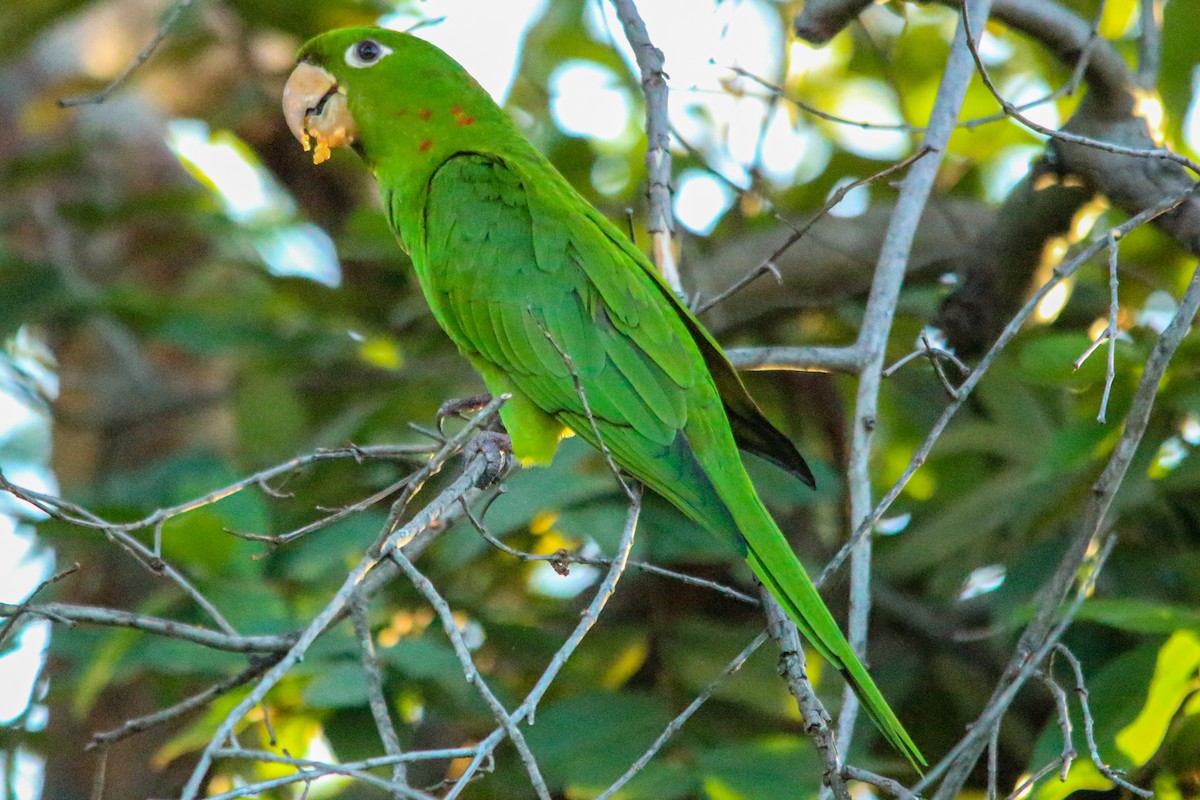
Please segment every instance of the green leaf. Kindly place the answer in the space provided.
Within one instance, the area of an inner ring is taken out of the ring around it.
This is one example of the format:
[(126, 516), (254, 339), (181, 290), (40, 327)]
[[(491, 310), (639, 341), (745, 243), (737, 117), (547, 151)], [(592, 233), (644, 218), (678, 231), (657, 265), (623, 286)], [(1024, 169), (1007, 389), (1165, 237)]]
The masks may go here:
[(60, 272), (51, 265), (39, 262), (18, 261), (0, 252), (0, 341), (14, 333), (21, 324), (37, 321), (56, 308), (66, 295)]
[(1195, 23), (1194, 8), (1183, 2), (1166, 3), (1163, 12), (1162, 41), (1162, 60), (1158, 86), (1166, 114), (1167, 136), (1178, 141), (1188, 108), (1193, 101), (1193, 68), (1200, 60), (1200, 41), (1195, 34)]
[[(684, 690), (693, 695), (703, 692), (733, 657), (753, 637), (753, 630), (746, 627), (698, 620), (686, 620), (676, 626), (661, 645), (661, 658)], [(771, 645), (763, 647), (746, 662), (736, 675), (720, 683), (713, 697), (763, 721), (774, 720), (800, 721), (799, 713), (784, 681), (780, 680), (777, 667), (778, 653)], [(811, 680), (818, 685), (826, 664), (814, 656), (808, 663)]]
[[(1190, 629), (1174, 632), (1164, 643), (1149, 643), (1115, 659), (1093, 676), (1087, 676), (1097, 745), (1102, 759), (1115, 768), (1131, 770), (1145, 765), (1157, 752), (1172, 721), (1182, 706), (1200, 686), (1200, 635)], [(1038, 800), (1058, 800), (1073, 791), (1091, 788), (1108, 788), (1110, 784), (1095, 769), (1088, 758), (1079, 758), (1074, 764), (1065, 783), (1052, 781), (1042, 786), (1037, 793)], [(1030, 764), (1032, 769), (1045, 763), (1060, 752), (1062, 744), (1056, 721), (1052, 719), (1039, 741)], [(1151, 676), (1147, 687), (1146, 674)]]
[(1160, 650), (1146, 701), (1137, 718), (1117, 734), (1115, 741), (1117, 749), (1136, 767), (1145, 764), (1157, 750), (1173, 717), (1185, 700), (1200, 687), (1200, 635), (1193, 631), (1179, 631), (1172, 635)]
[(342, 708), (366, 705), (369, 700), (362, 665), (350, 663), (326, 663), (318, 666), (315, 677), (304, 689), (303, 695), (306, 705), (312, 708)]
[(252, 465), (265, 463), (287, 457), (304, 449), (308, 442), (309, 423), (305, 411), (289, 378), (266, 370), (252, 370), (245, 373), (238, 386), (235, 403), (241, 450), (245, 460)]
[(390, 648), (379, 648), (379, 655), (384, 662), (391, 665), (409, 677), (420, 680), (444, 681), (451, 680), (457, 682), (463, 679), (461, 665), (451, 646), (430, 636), (418, 638), (403, 639)]
[(752, 742), (707, 750), (698, 757), (698, 767), (706, 796), (712, 800), (776, 800), (787, 797), (802, 797), (814, 794), (818, 788), (821, 769), (814, 751), (797, 736), (776, 736)]
[(1119, 629), (1138, 633), (1164, 635), (1183, 629), (1200, 630), (1200, 608), (1178, 606), (1131, 598), (1115, 599), (1089, 599), (1079, 610), (1076, 619), (1095, 622)]
[(538, 713), (536, 725), (529, 729), (528, 740), (549, 781), (566, 787), (570, 796), (595, 794), (620, 776), (645, 750), (666, 726), (671, 718), (658, 699), (646, 694), (594, 692), (546, 704)]
[[(1103, 384), (1106, 372), (1106, 360), (1102, 353), (1095, 353), (1076, 370), (1072, 365), (1092, 343), (1084, 331), (1068, 333), (1051, 333), (1032, 338), (1021, 351), (1019, 359), (1021, 371), (1026, 379), (1049, 386), (1080, 388)], [(1116, 367), (1119, 372), (1128, 367), (1133, 361), (1133, 346), (1119, 340), (1116, 347)]]

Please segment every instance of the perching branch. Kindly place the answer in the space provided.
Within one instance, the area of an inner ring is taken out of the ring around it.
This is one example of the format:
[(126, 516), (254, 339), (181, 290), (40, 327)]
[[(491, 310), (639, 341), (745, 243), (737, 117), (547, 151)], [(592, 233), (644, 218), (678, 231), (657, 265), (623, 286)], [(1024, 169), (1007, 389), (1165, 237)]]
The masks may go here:
[[(253, 689), (228, 713), (203, 751), (184, 789), (182, 800), (196, 800), (206, 775), (213, 764), (214, 752), (225, 745), (232, 735), (234, 728), (249, 711), (265, 699), (266, 695), (305, 654), (314, 641), (341, 616), (365, 577), (381, 561), (389, 557), (392, 551), (408, 544), (418, 533), (426, 530), (448, 510), (456, 507), (462, 497), (475, 488), (488, 466), (485, 457), (478, 456), (467, 463), (460, 477), (444, 490), (401, 528), (386, 531), (382, 544), (365, 555), (350, 573), (328, 604), (315, 616), (283, 658), (258, 680)], [(468, 428), (478, 428), (494, 415), (505, 398), (495, 399), (474, 417)]]

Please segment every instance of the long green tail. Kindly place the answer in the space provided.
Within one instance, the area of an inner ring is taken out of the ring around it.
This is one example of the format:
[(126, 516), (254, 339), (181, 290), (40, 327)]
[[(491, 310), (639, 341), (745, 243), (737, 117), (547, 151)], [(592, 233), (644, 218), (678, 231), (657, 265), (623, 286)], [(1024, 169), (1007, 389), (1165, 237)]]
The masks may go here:
[(927, 763), (857, 657), (772, 518), (760, 503), (755, 503), (763, 518), (758, 525), (742, 529), (748, 545), (747, 561), (757, 576), (780, 603), (808, 643), (843, 675), (884, 737), (911, 762), (918, 771)]

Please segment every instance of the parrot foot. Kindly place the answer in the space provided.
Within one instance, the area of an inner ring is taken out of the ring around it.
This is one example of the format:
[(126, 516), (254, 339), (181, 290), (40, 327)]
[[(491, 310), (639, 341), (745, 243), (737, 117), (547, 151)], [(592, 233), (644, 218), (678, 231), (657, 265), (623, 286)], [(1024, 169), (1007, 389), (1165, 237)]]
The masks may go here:
[(476, 413), (484, 408), (494, 398), (489, 394), (482, 394), (463, 398), (448, 400), (441, 404), (435, 415), (437, 430), (444, 435), (444, 426), (446, 418), (455, 417), (464, 418), (466, 415)]
[(492, 431), (482, 431), (467, 442), (463, 449), (463, 455), (468, 462), (477, 456), (482, 456), (486, 462), (484, 470), (475, 484), (476, 488), (483, 489), (491, 485), (507, 471), (513, 460), (513, 452), (511, 439), (508, 434)]

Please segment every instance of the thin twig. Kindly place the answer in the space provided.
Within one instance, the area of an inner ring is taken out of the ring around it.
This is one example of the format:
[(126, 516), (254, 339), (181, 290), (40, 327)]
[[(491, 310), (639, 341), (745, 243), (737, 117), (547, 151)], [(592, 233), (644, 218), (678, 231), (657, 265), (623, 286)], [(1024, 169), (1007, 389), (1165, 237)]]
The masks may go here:
[(1111, 231), (1107, 237), (1110, 299), (1107, 330), (1108, 346), (1105, 383), (1097, 419), (1101, 424), (1105, 424), (1109, 398), (1115, 378), (1115, 356), (1118, 331), (1119, 302), (1118, 295), (1118, 247), (1116, 238)]
[[(612, 565), (572, 633), (560, 647), (523, 702), (510, 716), (516, 724), (526, 719), (533, 725), (537, 705), (579, 644), (595, 624), (624, 572), (634, 540), (641, 509), (642, 486), (634, 484), (635, 499), (630, 503), (622, 536)], [(459, 796), (504, 736), (503, 727), (496, 729), (478, 745), (476, 754), (443, 800), (453, 800)]]
[(266, 544), (273, 548), (287, 544), (309, 534), (327, 527), (341, 520), (358, 513), (380, 502), (397, 493), (407, 490), (414, 483), (414, 476), (409, 474), (365, 498), (341, 507), (324, 517), (282, 534), (272, 535), (257, 534), (226, 529), (227, 533), (238, 538)]
[(185, 9), (191, 5), (194, 0), (175, 0), (172, 6), (168, 9), (158, 30), (150, 41), (125, 68), (125, 69), (102, 90), (94, 94), (58, 99), (58, 105), (62, 108), (103, 103), (118, 89), (148, 60), (167, 37)]
[[(356, 762), (346, 763), (338, 766), (359, 770), (368, 770), (399, 763), (408, 763), (432, 760), (450, 760), (474, 755), (478, 747), (459, 747), (454, 748), (412, 751), (397, 755), (379, 756)], [(306, 760), (281, 755), (267, 751), (232, 748), (224, 748), (214, 751), (214, 758), (218, 760), (246, 760), (300, 766), (311, 764), (318, 767), (322, 766), (324, 762)]]
[(105, 786), (106, 782), (107, 766), (109, 752), (106, 747), (98, 755), (96, 772), (93, 778), (92, 792), (90, 796), (92, 800), (103, 800)]
[(594, 800), (608, 800), (643, 769), (673, 735), (679, 731), (686, 722), (712, 695), (724, 680), (739, 670), (746, 660), (766, 642), (769, 634), (762, 632), (753, 640), (736, 656), (725, 667), (691, 703), (671, 721), (645, 752), (610, 786)]
[(667, 284), (679, 295), (684, 295), (673, 245), (674, 224), (671, 197), (671, 181), (672, 163), (669, 146), (668, 91), (663, 54), (651, 41), (643, 21), (633, 0), (611, 0), (639, 67), (642, 87), (646, 102), (646, 125), (647, 145), (646, 160), (648, 180), (649, 217), (648, 230), (652, 236), (654, 262)]
[(237, 636), (238, 632), (212, 603), (185, 576), (164, 560), (154, 555), (152, 550), (130, 535), (119, 526), (114, 526), (86, 509), (64, 500), (12, 484), (0, 470), (0, 491), (5, 491), (37, 508), (53, 518), (71, 524), (100, 530), (111, 540), (115, 542), (154, 575), (167, 577), (209, 615), (220, 628), (230, 635)]
[[(367, 601), (361, 594), (351, 598), (350, 611), (356, 637), (359, 641), (361, 661), (366, 678), (365, 682), (369, 700), (369, 706), (385, 753), (390, 756), (399, 756), (403, 753), (384, 693), (382, 672), (374, 645), (369, 622)], [(392, 782), (401, 786), (407, 786), (407, 773), (404, 761), (397, 760), (393, 766)], [(398, 800), (404, 795), (397, 791), (392, 794)]]
[[(952, 418), (972, 392), (1045, 295), (1064, 279), (1070, 276), (1107, 246), (1107, 239), (1103, 238), (1093, 242), (1067, 261), (1056, 267), (1047, 282), (1032, 294), (1025, 304), (1010, 320), (991, 347), (975, 366), (973, 371), (958, 389), (958, 397), (952, 400), (914, 453), (906, 469), (868, 516), (861, 522), (852, 535), (821, 572), (821, 581), (825, 580), (841, 566), (857, 542), (866, 536), (899, 495), (915, 472), (923, 465)], [(1118, 238), (1168, 212), (1194, 195), (1198, 189), (1194, 188), (1176, 195), (1144, 211), (1112, 229), (1112, 233)]]
[[(300, 782), (308, 782), (323, 775), (336, 774), (346, 774), (356, 777), (370, 770), (399, 763), (408, 763), (433, 760), (449, 760), (471, 756), (477, 751), (473, 746), (435, 750), (413, 751), (397, 756), (383, 756), (338, 765), (307, 759), (299, 759), (270, 752), (230, 748), (217, 749), (213, 757), (220, 760), (244, 760), (288, 765), (300, 769), (297, 773), (241, 787), (232, 791), (211, 797), (206, 800), (227, 800), (259, 794), (273, 788)], [(432, 800), (431, 795), (409, 788), (407, 796), (427, 800)]]
[(772, 97), (782, 98), (806, 113), (832, 123), (867, 130), (873, 130), (911, 132), (921, 132), (925, 129), (904, 123), (880, 123), (848, 119), (822, 110), (805, 102), (787, 92), (784, 88), (739, 66), (729, 65), (724, 68), (759, 85), (768, 91)]
[(294, 641), (289, 635), (247, 635), (229, 634), (190, 624), (121, 610), (93, 606), (58, 603), (37, 604), (24, 607), (0, 603), (0, 616), (25, 613), (65, 624), (82, 623), (139, 630), (190, 642), (218, 650), (242, 653), (266, 653), (286, 650)]
[[(142, 519), (125, 523), (114, 523), (103, 519), (77, 505), (61, 499), (39, 494), (0, 480), (0, 490), (8, 491), (50, 514), (50, 509), (29, 498), (34, 498), (57, 511), (55, 518), (77, 526), (108, 531), (133, 532), (156, 526), (167, 520), (212, 504), (252, 486), (263, 486), (270, 479), (317, 462), (351, 458), (361, 463), (364, 459), (409, 460), (437, 452), (437, 448), (425, 445), (403, 445), (359, 446), (351, 445), (343, 448), (319, 449), (306, 455), (298, 456), (240, 479), (196, 498), (174, 506), (157, 510)], [(147, 550), (148, 555), (153, 556), (153, 551)]]
[(550, 800), (550, 793), (536, 760), (516, 722), (490, 688), (479, 672), (455, 620), (449, 605), (429, 580), (397, 549), (393, 549), (388, 556), (406, 575), (418, 591), (426, 598), (437, 614), (459, 660), (467, 681), (474, 686), (491, 710), (493, 715), (515, 747), (525, 767), (535, 792), (540, 800)]
[(943, 360), (949, 361), (959, 368), (960, 372), (964, 377), (970, 375), (970, 369), (964, 364), (951, 352), (932, 346), (927, 330), (922, 330), (919, 337), (922, 344), (923, 352), (930, 362), (941, 384), (949, 397), (953, 399), (957, 397), (958, 389), (950, 381), (942, 365)]
[(1107, 325), (1072, 364), (1073, 371), (1077, 371), (1098, 348), (1108, 340), (1109, 336), (1109, 329)]
[[(1034, 121), (1023, 114), (1001, 94), (993, 82), (973, 41), (971, 42), (970, 51), (978, 72), (985, 85), (1004, 110), (1006, 114), (1032, 130), (1053, 139), (1088, 147), (1114, 154), (1171, 161), (1183, 166), (1194, 174), (1200, 175), (1200, 166), (1185, 156), (1162, 147), (1150, 149), (1128, 147), (1046, 127)], [(962, 4), (961, 15), (964, 25), (970, 32), (971, 26), (967, 2)]]
[(777, 281), (783, 282), (775, 263), (783, 254), (800, 240), (811, 229), (814, 224), (823, 218), (846, 197), (849, 192), (858, 187), (871, 184), (905, 169), (933, 151), (927, 144), (908, 157), (884, 169), (864, 178), (845, 184), (837, 189), (820, 209), (799, 227), (792, 226), (792, 233), (773, 253), (732, 285), (709, 300), (702, 303), (693, 310), (695, 314), (700, 315), (727, 299), (760, 277), (769, 273), (774, 275)]
[[(884, 123), (850, 119), (825, 111), (798, 98), (779, 85), (736, 65), (723, 67), (739, 76), (747, 78), (764, 88), (770, 97), (783, 99), (805, 113), (831, 123), (860, 129), (921, 134), (927, 132), (928, 127), (902, 123)], [(1018, 111), (1025, 112), (1074, 94), (1082, 81), (1096, 37), (1093, 33), (1093, 37), (1083, 49), (1071, 76), (1066, 83), (1045, 95), (1015, 107)], [(973, 130), (984, 125), (1004, 120), (1009, 116), (1002, 111), (997, 113), (955, 122), (955, 128)]]
[[(572, 564), (605, 567), (611, 566), (613, 559), (601, 557), (592, 557), (570, 552), (564, 549), (550, 554), (536, 554), (514, 548), (503, 542), (488, 531), (482, 520), (478, 519), (468, 508), (464, 508), (464, 512), (474, 527), (489, 544), (507, 554), (526, 562), (548, 562), (558, 570)], [(758, 599), (731, 587), (723, 584), (641, 561), (629, 560), (627, 566), (694, 586), (709, 589), (741, 602), (756, 606), (760, 604)]]
[(1035, 784), (1047, 775), (1056, 770), (1060, 765), (1062, 760), (1061, 756), (1059, 756), (1022, 780), (1006, 798), (1006, 800), (1016, 800), (1016, 798), (1027, 796), (1030, 792)]
[(1040, 673), (1039, 677), (1051, 693), (1055, 701), (1057, 722), (1063, 741), (1063, 745), (1060, 757), (1061, 768), (1060, 779), (1065, 781), (1072, 764), (1077, 755), (1073, 742), (1072, 732), (1073, 728), (1069, 708), (1067, 694), (1054, 678), (1051, 671), (1052, 664)]
[(79, 570), (80, 564), (76, 562), (69, 567), (40, 582), (18, 606), (0, 603), (0, 614), (8, 617), (0, 628), (0, 645), (4, 642), (20, 617), (30, 609), (30, 604), (37, 595), (46, 588)]
[(377, 777), (368, 771), (373, 768), (419, 760), (462, 757), (474, 751), (470, 748), (458, 748), (451, 750), (421, 751), (400, 756), (387, 756), (343, 764), (338, 764), (277, 754), (264, 751), (253, 751), (236, 748), (222, 748), (214, 751), (214, 758), (246, 760), (287, 765), (297, 768), (297, 773), (243, 786), (221, 794), (210, 796), (206, 800), (231, 800), (244, 797), (257, 796), (270, 789), (299, 782), (310, 783), (315, 779), (327, 775), (343, 775), (414, 800), (436, 800), (431, 794)]
[(998, 765), (999, 737), (1001, 721), (997, 720), (992, 729), (988, 744), (988, 758), (987, 767), (988, 771), (987, 800), (996, 800), (998, 793)]
[(117, 727), (106, 731), (94, 733), (85, 750), (91, 750), (100, 747), (106, 747), (131, 736), (205, 706), (217, 698), (259, 677), (274, 663), (276, 659), (264, 658), (257, 660), (240, 672), (189, 697), (169, 707), (150, 714), (128, 720)]
[(1074, 675), (1075, 681), (1075, 691), (1080, 705), (1084, 723), (1085, 738), (1091, 759), (1099, 772), (1113, 783), (1134, 794), (1146, 798), (1153, 797), (1153, 791), (1139, 787), (1122, 778), (1120, 772), (1107, 765), (1100, 756), (1094, 733), (1094, 720), (1089, 703), (1089, 693), (1080, 662), (1066, 646), (1059, 643), (1055, 649), (1068, 663)]
[(1140, 0), (1140, 30), (1138, 46), (1137, 80), (1142, 89), (1151, 90), (1156, 86), (1161, 66), (1163, 0)]

